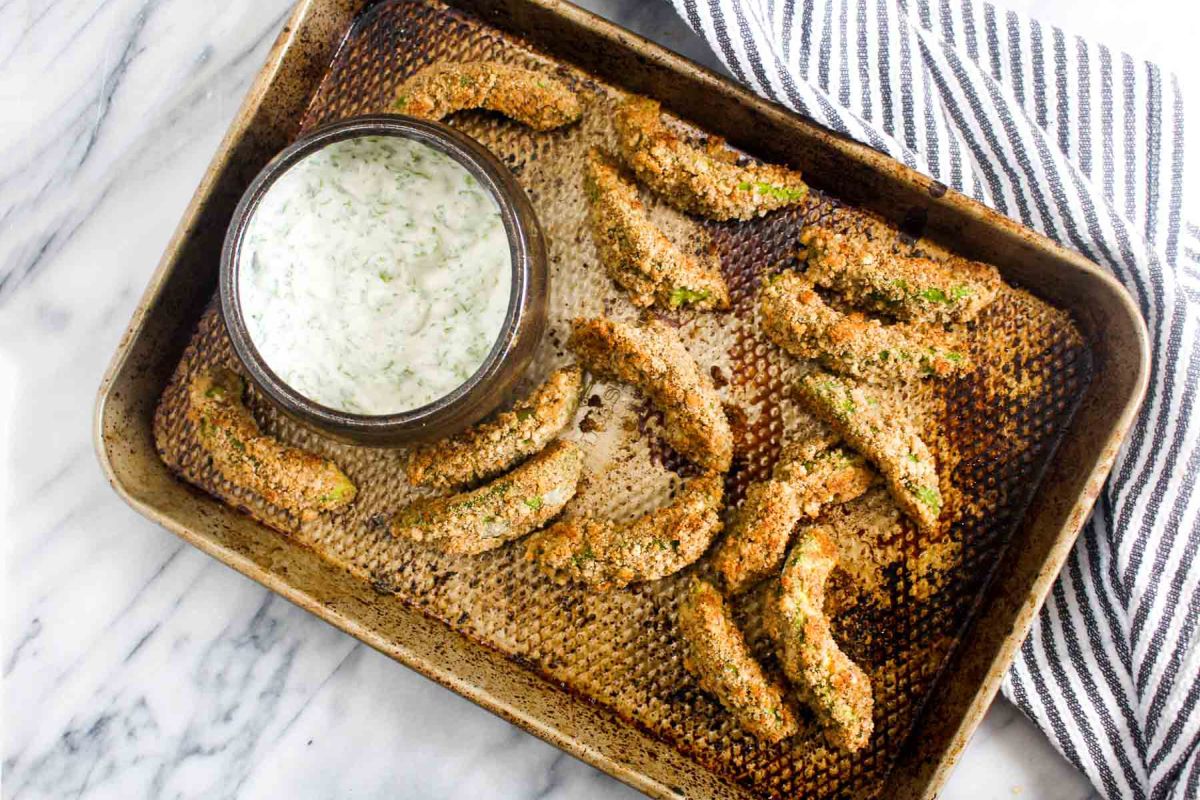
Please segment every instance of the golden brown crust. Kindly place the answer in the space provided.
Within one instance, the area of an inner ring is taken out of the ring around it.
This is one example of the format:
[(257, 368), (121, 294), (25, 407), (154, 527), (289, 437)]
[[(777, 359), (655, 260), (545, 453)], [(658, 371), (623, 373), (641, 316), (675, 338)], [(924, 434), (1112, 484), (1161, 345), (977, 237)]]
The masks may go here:
[(585, 319), (575, 319), (568, 346), (579, 358), (582, 364), (597, 375), (626, 382), (641, 390), (664, 415), (664, 438), (678, 452), (706, 469), (722, 472), (729, 470), (732, 461), (733, 437), (724, 409), (708, 374), (701, 371), (673, 328), (657, 320), (651, 320), (639, 326), (603, 318)]
[(706, 148), (698, 148), (686, 142), (663, 123), (658, 102), (639, 96), (630, 96), (619, 107), (615, 119), (619, 146), (624, 160), (642, 182), (679, 210), (718, 220), (751, 219), (783, 207), (799, 204), (807, 195), (808, 189), (799, 172), (778, 165), (750, 163), (739, 165), (735, 154), (716, 141), (710, 141)]
[(811, 226), (801, 233), (800, 241), (807, 249), (808, 277), (816, 284), (837, 291), (850, 304), (881, 312), (902, 320), (950, 323), (970, 321), (994, 300), (1001, 285), (998, 271), (990, 265), (955, 257), (943, 262), (925, 258), (900, 256), (879, 241), (834, 232)]
[(936, 533), (942, 505), (938, 476), (933, 456), (907, 419), (893, 416), (884, 417), (878, 402), (863, 389), (835, 376), (819, 372), (806, 375), (799, 384), (799, 398), (809, 411), (833, 427), (847, 442), (878, 468), (898, 506), (925, 533)]
[(904, 324), (888, 326), (857, 313), (843, 314), (828, 305), (816, 292), (807, 277), (788, 271), (772, 277), (763, 284), (760, 295), (760, 308), (763, 330), (771, 340), (792, 355), (816, 360), (832, 371), (877, 383), (931, 376), (944, 377), (969, 369), (969, 363), (964, 355), (950, 347), (948, 338), (942, 331), (920, 330)]
[(684, 665), (704, 690), (714, 695), (746, 731), (765, 742), (775, 743), (795, 734), (799, 728), (794, 711), (779, 684), (768, 679), (750, 651), (723, 598), (710, 583), (694, 578), (680, 605), (678, 614), (680, 635), (687, 647)]
[(540, 131), (554, 129), (577, 121), (582, 113), (578, 96), (561, 81), (539, 71), (493, 62), (464, 62), (460, 63), (438, 63), (425, 68), (410, 77), (397, 91), (394, 108), (397, 112), (429, 120), (439, 120), (459, 110), (481, 108), (497, 112)]
[(778, 648), (785, 675), (816, 714), (830, 743), (846, 751), (855, 752), (867, 745), (873, 731), (873, 695), (869, 676), (839, 648), (833, 637), (829, 621), (823, 610), (826, 580), (838, 560), (836, 547), (821, 525), (809, 525), (797, 533), (797, 541), (788, 554), (778, 588), (767, 600), (764, 621)]
[(661, 307), (671, 309), (686, 307), (698, 310), (725, 309), (729, 308), (729, 294), (716, 256), (711, 252), (701, 259), (677, 247), (651, 222), (634, 185), (623, 178), (615, 160), (594, 147), (589, 153), (584, 185), (589, 201), (589, 221), (597, 251), (610, 277), (627, 291), (634, 304), (643, 307), (657, 303)]
[(582, 470), (582, 456), (576, 444), (556, 439), (542, 451), (511, 472), (470, 492), (414, 502), (396, 514), (391, 523), (392, 534), (418, 541), (427, 541), (445, 552), (457, 554), (477, 554), (493, 549), (539, 528), (555, 517), (575, 494)]
[(841, 447), (833, 447), (809, 456), (801, 443), (785, 449), (774, 469), (774, 479), (789, 483), (795, 491), (800, 511), (809, 518), (816, 518), (825, 507), (846, 503), (864, 494), (879, 477), (861, 455)]
[(254, 492), (270, 504), (310, 520), (322, 511), (337, 511), (349, 505), (358, 493), (356, 487), (336, 464), (313, 454), (284, 444), (273, 437), (263, 434), (243, 402), (245, 383), (241, 377), (228, 368), (216, 368), (194, 378), (189, 388), (187, 417), (196, 427), (198, 442), (208, 454), (217, 473), (234, 485)]
[(730, 592), (736, 594), (744, 591), (770, 575), (782, 560), (796, 523), (802, 517), (795, 491), (786, 481), (767, 480), (752, 484), (747, 490), (745, 499), (712, 561)]
[(783, 560), (796, 523), (804, 517), (816, 518), (826, 506), (848, 502), (864, 493), (877, 477), (862, 457), (838, 447), (815, 453), (807, 444), (801, 443), (786, 450), (776, 465), (773, 479), (750, 485), (743, 503), (713, 560), (729, 591), (736, 594), (746, 590), (777, 571)]
[(588, 584), (602, 591), (626, 586), (633, 582), (657, 580), (674, 573), (698, 560), (707, 550), (722, 526), (721, 517), (723, 486), (720, 474), (709, 472), (688, 480), (671, 503), (623, 524), (591, 517), (568, 517), (530, 538), (526, 546), (526, 558), (536, 562), (543, 572), (560, 582), (572, 580)]
[(444, 440), (417, 448), (412, 452), (406, 465), (406, 474), (410, 483), (441, 488), (463, 486), (498, 475), (534, 453), (541, 451), (572, 419), (578, 407), (582, 383), (582, 371), (577, 365), (556, 370), (534, 392), (491, 420)]

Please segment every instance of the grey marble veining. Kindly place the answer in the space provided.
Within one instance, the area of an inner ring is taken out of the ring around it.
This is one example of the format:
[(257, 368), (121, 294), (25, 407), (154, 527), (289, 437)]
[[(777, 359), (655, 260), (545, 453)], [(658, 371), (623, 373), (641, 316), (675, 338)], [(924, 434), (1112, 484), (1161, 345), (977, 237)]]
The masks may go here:
[[(91, 449), (93, 395), (111, 353), (205, 167), (289, 10), (290, 0), (215, 3), (186, 0), (0, 0), (0, 449), (0, 531), (3, 535), (3, 796), (8, 798), (255, 797), (458, 797), (555, 798), (635, 796), (633, 791), (389, 660), (199, 553), (128, 509), (104, 483)], [(1088, 786), (1011, 706), (996, 704), (945, 793), (949, 797), (1086, 797)], [(585, 4), (712, 67), (717, 62), (664, 4), (628, 0)]]

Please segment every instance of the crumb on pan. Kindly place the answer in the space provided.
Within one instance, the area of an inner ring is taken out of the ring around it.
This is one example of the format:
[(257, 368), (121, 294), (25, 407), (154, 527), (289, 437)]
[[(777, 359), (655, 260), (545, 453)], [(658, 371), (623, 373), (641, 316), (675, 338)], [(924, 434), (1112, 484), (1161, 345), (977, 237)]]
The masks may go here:
[(786, 271), (765, 281), (760, 293), (760, 308), (763, 330), (772, 341), (794, 356), (816, 360), (831, 371), (876, 383), (919, 378), (928, 376), (945, 377), (970, 369), (969, 361), (963, 353), (952, 348), (946, 334), (935, 329), (921, 330), (902, 324), (889, 326), (855, 312), (844, 314), (829, 306), (814, 289), (807, 277), (793, 271)]
[(198, 442), (210, 457), (213, 467), (220, 476), (235, 486), (254, 492), (271, 504), (306, 519), (312, 519), (318, 512), (339, 510), (350, 504), (357, 495), (357, 487), (332, 461), (284, 444), (275, 438), (262, 433), (243, 401), (245, 381), (229, 368), (216, 368), (194, 378), (189, 388), (187, 417), (196, 427)]
[(634, 582), (657, 580), (674, 573), (695, 562), (705, 553), (722, 527), (723, 487), (720, 474), (708, 472), (688, 480), (671, 503), (622, 524), (589, 516), (567, 517), (530, 538), (526, 544), (526, 556), (548, 575), (559, 582), (572, 581), (582, 582), (602, 591), (626, 586)]
[(680, 635), (686, 646), (684, 665), (704, 690), (714, 695), (744, 729), (765, 742), (775, 743), (795, 734), (799, 728), (794, 710), (786, 697), (782, 686), (766, 677), (759, 663), (755, 660), (724, 599), (712, 585), (693, 577), (680, 604), (678, 615)]
[(695, 147), (670, 130), (661, 118), (660, 103), (645, 97), (630, 96), (619, 106), (615, 119), (618, 141), (622, 156), (640, 180), (677, 209), (717, 220), (752, 219), (777, 209), (798, 204), (807, 197), (808, 189), (799, 172), (778, 165), (751, 163), (739, 164), (735, 154), (718, 141), (710, 141), (707, 148)]
[(476, 554), (491, 550), (540, 528), (557, 515), (575, 494), (582, 471), (582, 455), (576, 444), (556, 439), (542, 451), (511, 472), (469, 492), (427, 500), (418, 500), (396, 513), (391, 522), (392, 534), (414, 540), (428, 542), (445, 552), (459, 554)]
[(650, 219), (634, 185), (623, 177), (617, 164), (609, 155), (593, 147), (588, 155), (584, 184), (589, 203), (589, 221), (596, 248), (609, 276), (627, 291), (633, 304), (644, 307), (656, 304), (666, 309), (689, 308), (697, 310), (727, 309), (730, 303), (728, 290), (716, 255), (710, 249), (700, 258), (675, 245)]
[(845, 751), (854, 752), (866, 746), (873, 731), (873, 696), (871, 682), (865, 672), (844, 653), (833, 638), (829, 620), (824, 611), (826, 580), (837, 562), (837, 549), (820, 524), (804, 526), (797, 536), (797, 540), (788, 554), (778, 586), (767, 599), (764, 614), (765, 626), (777, 644), (785, 675), (816, 715), (829, 742)]
[(532, 393), (492, 419), (449, 438), (414, 449), (405, 465), (409, 483), (439, 488), (463, 486), (498, 475), (534, 453), (541, 451), (572, 419), (578, 407), (582, 385), (582, 370), (576, 366), (557, 369)]
[(600, 376), (625, 382), (639, 389), (664, 413), (664, 438), (679, 453), (706, 469), (727, 472), (732, 462), (733, 436), (723, 406), (709, 375), (699, 368), (673, 328), (658, 320), (651, 320), (639, 325), (599, 318), (574, 320), (568, 346), (587, 369)]
[(486, 62), (440, 63), (426, 67), (409, 78), (397, 91), (394, 108), (397, 112), (424, 119), (439, 120), (459, 110), (480, 108), (497, 112), (540, 131), (554, 129), (577, 121), (583, 113), (577, 95), (561, 81), (543, 72), (505, 64)]

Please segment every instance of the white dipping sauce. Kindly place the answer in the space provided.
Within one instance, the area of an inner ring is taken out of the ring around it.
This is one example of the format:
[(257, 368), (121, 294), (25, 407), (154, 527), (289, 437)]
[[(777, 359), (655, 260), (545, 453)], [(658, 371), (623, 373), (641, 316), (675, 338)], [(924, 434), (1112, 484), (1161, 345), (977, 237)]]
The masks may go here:
[(268, 366), (296, 391), (324, 406), (357, 414), (379, 415), (412, 410), (448, 394), (477, 372), (499, 336), (509, 304), (512, 267), (508, 241), (496, 200), (461, 164), (424, 144), (397, 137), (362, 137), (332, 143), (292, 166), (265, 192), (249, 223), (240, 253), (239, 287), (241, 310), (252, 342)]

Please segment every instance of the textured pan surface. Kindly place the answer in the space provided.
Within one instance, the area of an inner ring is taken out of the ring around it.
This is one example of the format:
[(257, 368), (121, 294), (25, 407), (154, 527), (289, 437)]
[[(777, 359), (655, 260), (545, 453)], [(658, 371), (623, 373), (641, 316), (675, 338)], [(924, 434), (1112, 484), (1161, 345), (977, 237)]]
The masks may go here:
[[(475, 558), (450, 558), (390, 537), (381, 520), (416, 494), (403, 480), (401, 453), (340, 446), (297, 427), (254, 396), (250, 405), (267, 431), (336, 459), (362, 489), (352, 513), (302, 524), (215, 480), (184, 418), (182, 389), (191, 375), (211, 363), (235, 364), (223, 328), (210, 306), (155, 414), (155, 436), (162, 457), (183, 478), (248, 512), (436, 619), (607, 708), (726, 778), (764, 796), (870, 796), (878, 793), (1032, 493), (1040, 473), (1090, 380), (1090, 354), (1067, 315), (1014, 288), (983, 315), (969, 342), (978, 370), (968, 378), (885, 395), (884, 401), (915, 415), (938, 461), (948, 507), (943, 535), (925, 543), (907, 522), (883, 540), (843, 551), (848, 569), (835, 573), (829, 606), (838, 638), (870, 674), (876, 693), (876, 733), (868, 749), (853, 758), (825, 748), (810, 723), (801, 735), (778, 746), (763, 746), (740, 732), (727, 714), (684, 673), (673, 608), (686, 575), (604, 596), (553, 585), (523, 560), (520, 544)], [(550, 326), (527, 385), (570, 358), (562, 349), (569, 318), (583, 313), (632, 318), (636, 312), (599, 266), (586, 228), (581, 166), (590, 145), (612, 146), (611, 111), (619, 89), (545, 60), (477, 21), (434, 4), (384, 2), (355, 23), (306, 114), (303, 128), (355, 114), (386, 110), (396, 86), (415, 70), (432, 61), (491, 58), (556, 70), (583, 94), (585, 121), (565, 131), (537, 134), (488, 113), (461, 113), (450, 121), (491, 148), (513, 169), (533, 201), (548, 239), (552, 284)], [(678, 242), (691, 241), (701, 227), (719, 250), (735, 306), (731, 313), (671, 316), (700, 364), (713, 367), (738, 437), (735, 464), (727, 483), (730, 503), (740, 503), (747, 482), (766, 476), (783, 442), (812, 422), (792, 401), (789, 385), (809, 367), (788, 357), (761, 337), (754, 320), (753, 297), (762, 273), (792, 252), (800, 224), (817, 220), (838, 228), (894, 236), (865, 215), (818, 196), (807, 207), (750, 224), (700, 224), (681, 217), (643, 193), (653, 215)], [(658, 439), (659, 421), (635, 395), (622, 387), (596, 384), (569, 435), (586, 443), (589, 479), (577, 507), (625, 517), (662, 503), (689, 468)], [(737, 605), (752, 642), (771, 668), (775, 667), (759, 625), (756, 593)], [(871, 510), (862, 502), (848, 512), (863, 517)]]

